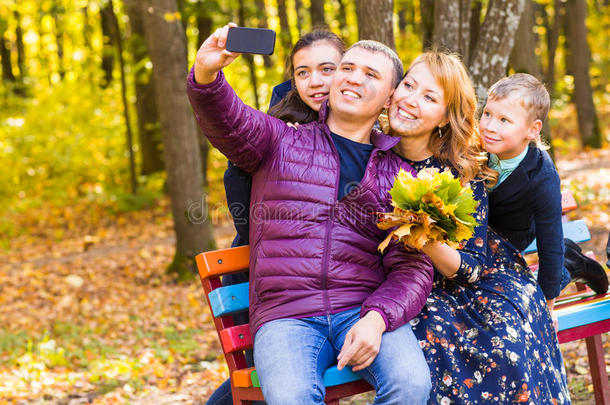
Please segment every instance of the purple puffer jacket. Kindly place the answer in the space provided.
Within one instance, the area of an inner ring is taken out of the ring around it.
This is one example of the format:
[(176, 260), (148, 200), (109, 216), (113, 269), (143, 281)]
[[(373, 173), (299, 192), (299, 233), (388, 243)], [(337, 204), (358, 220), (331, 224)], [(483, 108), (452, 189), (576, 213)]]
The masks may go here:
[(212, 144), (237, 165), (253, 175), (250, 214), (250, 326), (255, 331), (266, 322), (282, 318), (299, 318), (334, 313), (361, 306), (361, 316), (374, 309), (383, 316), (389, 331), (402, 326), (420, 312), (431, 290), (433, 274), (432, 264), (425, 254), (408, 252), (398, 244), (392, 243), (384, 256), (377, 252), (377, 247), (387, 234), (376, 226), (376, 212), (391, 210), (388, 192), (400, 167), (413, 170), (390, 150), (399, 140), (375, 130), (370, 134), (374, 148), (360, 184), (341, 200), (337, 200), (340, 167), (338, 155), (326, 124), (327, 105), (320, 110), (319, 121), (293, 128), (278, 120), (244, 104), (227, 83), (221, 71), (213, 83), (201, 85), (194, 82), (192, 69), (188, 77), (188, 95), (200, 126)]

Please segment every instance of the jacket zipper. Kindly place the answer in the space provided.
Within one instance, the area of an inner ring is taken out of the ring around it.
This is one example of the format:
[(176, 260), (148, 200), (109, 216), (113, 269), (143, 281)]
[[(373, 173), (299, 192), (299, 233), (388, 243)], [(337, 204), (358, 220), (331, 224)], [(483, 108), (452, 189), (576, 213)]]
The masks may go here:
[[(325, 311), (327, 315), (331, 313), (331, 308), (329, 298), (327, 285), (328, 273), (328, 267), (330, 251), (330, 239), (331, 231), (335, 217), (335, 210), (337, 209), (338, 201), (338, 190), (340, 179), (340, 158), (337, 151), (330, 133), (325, 133), (330, 142), (330, 144), (336, 158), (337, 166), (337, 173), (334, 192), (334, 202), (330, 212), (329, 218), (327, 221), (324, 248), (324, 255), (322, 265), (322, 288)], [(374, 148), (370, 156), (365, 169), (365, 174), (361, 180), (361, 182), (370, 170), (369, 167), (370, 166), (375, 154), (380, 152), (378, 148)], [(372, 176), (376, 179), (376, 169)]]
[(337, 172), (334, 191), (333, 204), (330, 210), (329, 218), (326, 225), (326, 231), (324, 247), (324, 253), (322, 265), (322, 277), (321, 284), (325, 311), (327, 315), (331, 313), (331, 308), (327, 286), (329, 257), (330, 255), (330, 237), (335, 217), (335, 211), (337, 204), (338, 189), (340, 180), (340, 159), (331, 135), (325, 131), (326, 136), (330, 142), (331, 148), (333, 150), (337, 165), (336, 174)]

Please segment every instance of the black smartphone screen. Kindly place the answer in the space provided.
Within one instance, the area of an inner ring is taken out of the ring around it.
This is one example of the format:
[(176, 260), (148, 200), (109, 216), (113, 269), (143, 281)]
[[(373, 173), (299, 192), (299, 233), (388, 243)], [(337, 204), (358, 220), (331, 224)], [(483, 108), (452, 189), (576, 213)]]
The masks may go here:
[(275, 42), (275, 31), (269, 29), (237, 27), (229, 28), (226, 46), (226, 49), (231, 52), (268, 55), (273, 54)]

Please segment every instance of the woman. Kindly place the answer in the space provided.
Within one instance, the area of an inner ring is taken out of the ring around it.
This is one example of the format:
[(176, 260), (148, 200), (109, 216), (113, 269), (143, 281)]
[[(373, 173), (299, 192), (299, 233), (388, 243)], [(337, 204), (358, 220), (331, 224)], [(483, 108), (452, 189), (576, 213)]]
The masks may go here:
[[(345, 50), (345, 44), (336, 34), (325, 30), (315, 30), (301, 37), (294, 46), (288, 60), (291, 80), (288, 86), (286, 82), (276, 86), (268, 114), (290, 123), (306, 123), (316, 120), (321, 106), (327, 100), (331, 81)], [(224, 175), (224, 182), (227, 202), (237, 233), (231, 247), (248, 245), (250, 192), (252, 179), (248, 173), (229, 162)], [(207, 405), (224, 405), (232, 404), (230, 381), (226, 380), (207, 401)], [(223, 277), (223, 285), (230, 285), (249, 281), (246, 273)], [(234, 316), (236, 324), (249, 323), (247, 314)], [(276, 97), (276, 90), (283, 93), (289, 88), (287, 93), (280, 95), (284, 98)], [(246, 353), (249, 363), (253, 364), (251, 353)]]
[(433, 241), (425, 245), (422, 251), (430, 257), (438, 273), (434, 288), (422, 313), (411, 322), (431, 369), (433, 388), (429, 403), (439, 404), (520, 403), (554, 403), (565, 404), (570, 402), (561, 353), (544, 296), (519, 252), (487, 226), (488, 207), (486, 185), (495, 184), (497, 174), (487, 167), (475, 119), (476, 99), (473, 87), (462, 63), (455, 55), (428, 51), (415, 59), (394, 94), (389, 113), (391, 132), (402, 138), (394, 151), (417, 170), (429, 167), (448, 168), (470, 185), (479, 204), (476, 214), (478, 225), (473, 236), (461, 250), (455, 250), (447, 245)]

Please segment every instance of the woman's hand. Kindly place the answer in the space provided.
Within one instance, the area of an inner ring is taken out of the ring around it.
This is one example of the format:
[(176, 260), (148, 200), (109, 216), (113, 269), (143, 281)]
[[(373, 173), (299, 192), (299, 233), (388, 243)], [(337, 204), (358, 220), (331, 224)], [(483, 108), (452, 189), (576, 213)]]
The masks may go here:
[(226, 46), (228, 31), (230, 27), (236, 27), (237, 25), (233, 23), (229, 23), (223, 27), (218, 29), (209, 37), (202, 44), (197, 53), (194, 68), (194, 79), (199, 84), (207, 84), (213, 82), (216, 78), (219, 71), (234, 61), (240, 54), (227, 51)]
[(429, 256), (435, 268), (444, 276), (448, 278), (453, 277), (458, 270), (461, 264), (461, 257), (457, 250), (454, 249), (446, 244), (436, 241), (430, 241), (421, 249), (423, 253)]

